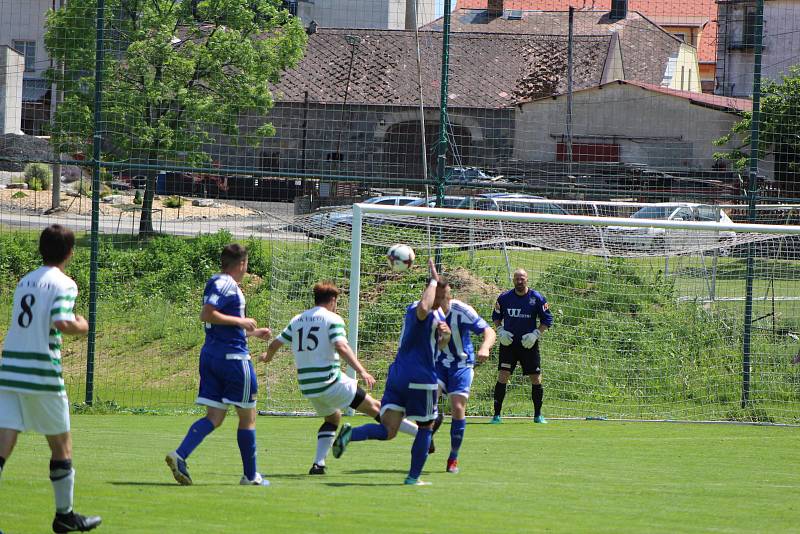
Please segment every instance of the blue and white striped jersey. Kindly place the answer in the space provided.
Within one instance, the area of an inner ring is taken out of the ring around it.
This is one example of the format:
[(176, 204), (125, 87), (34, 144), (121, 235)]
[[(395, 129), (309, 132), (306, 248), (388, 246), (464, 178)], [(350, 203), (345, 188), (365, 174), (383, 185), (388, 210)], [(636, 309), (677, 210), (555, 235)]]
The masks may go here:
[(441, 365), (448, 367), (469, 368), (474, 366), (475, 353), (470, 334), (481, 334), (489, 325), (472, 307), (465, 303), (456, 299), (451, 299), (450, 308), (446, 316), (446, 321), (452, 332), (451, 339), (447, 347), (438, 354), (437, 358)]

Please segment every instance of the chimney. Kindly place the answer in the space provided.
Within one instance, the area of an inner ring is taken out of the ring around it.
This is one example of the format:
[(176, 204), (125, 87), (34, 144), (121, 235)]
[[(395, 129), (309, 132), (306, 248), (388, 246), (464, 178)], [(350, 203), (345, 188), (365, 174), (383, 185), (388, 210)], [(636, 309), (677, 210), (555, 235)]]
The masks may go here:
[(487, 7), (487, 12), (489, 16), (496, 17), (502, 17), (504, 10), (504, 0), (488, 0)]
[(628, 0), (611, 0), (611, 10), (609, 16), (610, 20), (622, 20), (627, 17), (628, 5)]

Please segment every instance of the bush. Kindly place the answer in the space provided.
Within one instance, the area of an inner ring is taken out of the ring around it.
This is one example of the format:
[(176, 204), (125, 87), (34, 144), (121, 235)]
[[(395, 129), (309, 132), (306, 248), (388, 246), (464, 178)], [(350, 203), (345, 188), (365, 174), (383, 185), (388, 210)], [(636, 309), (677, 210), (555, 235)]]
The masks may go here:
[(133, 204), (137, 205), (141, 205), (143, 201), (142, 195), (141, 191), (137, 189), (133, 200)]
[(31, 190), (38, 191), (45, 190), (49, 190), (51, 186), (52, 174), (50, 167), (42, 163), (31, 163), (26, 166), (24, 172), (25, 178), (25, 182)]
[(182, 197), (176, 196), (171, 196), (173, 197), (168, 197), (163, 200), (164, 207), (173, 208), (180, 208), (183, 204), (184, 201)]

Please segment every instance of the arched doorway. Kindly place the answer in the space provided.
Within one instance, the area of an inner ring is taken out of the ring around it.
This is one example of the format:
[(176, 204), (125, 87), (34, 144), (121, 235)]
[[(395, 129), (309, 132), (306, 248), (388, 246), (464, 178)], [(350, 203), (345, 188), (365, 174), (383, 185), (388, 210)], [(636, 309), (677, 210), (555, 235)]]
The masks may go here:
[[(386, 174), (388, 178), (423, 178), (422, 158), (421, 129), (419, 120), (396, 123), (388, 128), (384, 137), (385, 151)], [(471, 165), (474, 153), (472, 134), (468, 128), (457, 124), (451, 124), (448, 138), (449, 144), (447, 154), (447, 165)], [(427, 159), (429, 178), (433, 178), (436, 168), (436, 162), (438, 153), (439, 123), (426, 122), (425, 143), (428, 155)]]

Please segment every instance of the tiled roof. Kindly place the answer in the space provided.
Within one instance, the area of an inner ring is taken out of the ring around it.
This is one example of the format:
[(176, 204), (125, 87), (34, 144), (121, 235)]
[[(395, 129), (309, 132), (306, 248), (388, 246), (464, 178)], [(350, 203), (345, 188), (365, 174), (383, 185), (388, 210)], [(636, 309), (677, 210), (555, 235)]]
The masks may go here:
[[(677, 57), (681, 42), (638, 13), (629, 13), (627, 18), (622, 20), (611, 20), (607, 11), (578, 11), (574, 16), (575, 35), (608, 35), (612, 32), (618, 32), (625, 75), (625, 79), (634, 79), (648, 83), (660, 84), (664, 77), (670, 56)], [(451, 16), (451, 28), (453, 32), (470, 31), (478, 31), (515, 34), (568, 35), (568, 16), (566, 11), (534, 12), (526, 12), (521, 20), (511, 20), (501, 17), (489, 17), (485, 10), (459, 9)], [(443, 19), (438, 19), (423, 28), (437, 31), (441, 31)]]
[(634, 86), (649, 91), (680, 98), (687, 100), (694, 104), (724, 111), (735, 112), (741, 112), (752, 111), (752, 101), (747, 99), (728, 97), (682, 90), (671, 89), (658, 85), (650, 84), (627, 80), (617, 80), (607, 83), (581, 89), (575, 92), (595, 89), (605, 87), (614, 84), (624, 84)]
[[(717, 9), (716, 0), (628, 0), (628, 11), (636, 11), (664, 25), (680, 26), (682, 21), (688, 26), (697, 26), (699, 16), (709, 21), (704, 28), (698, 46), (698, 61), (712, 63), (716, 61), (717, 21)], [(610, 10), (611, 0), (504, 0), (504, 10), (541, 11), (566, 11), (571, 6), (579, 10)], [(457, 0), (457, 7), (464, 9), (486, 9), (488, 0)]]
[[(410, 106), (419, 104), (415, 35), (413, 31), (395, 30), (364, 30), (318, 29), (309, 39), (304, 59), (296, 68), (286, 72), (275, 89), (276, 100), (284, 102), (303, 102), (305, 90), (309, 92), (309, 101), (319, 103), (344, 103), (346, 89), (348, 103), (357, 104)], [(519, 35), (488, 33), (453, 33), (450, 40), (449, 105), (457, 107), (503, 108), (525, 100), (561, 93), (566, 90), (567, 41), (563, 36)], [(578, 36), (574, 46), (574, 85), (575, 89), (596, 85), (601, 82), (611, 36)], [(442, 34), (438, 32), (420, 32), (423, 97), (426, 105), (436, 106), (439, 101), (442, 42)], [(345, 40), (348, 35), (360, 38), (362, 42), (355, 48), (348, 91), (348, 75), (353, 47)]]
[(642, 83), (629, 80), (621, 83), (626, 83), (640, 87), (647, 90), (687, 99), (696, 104), (723, 110), (730, 110), (742, 112), (747, 111), (752, 111), (752, 101), (748, 99), (737, 98), (721, 96), (710, 94), (672, 89), (655, 85)]

